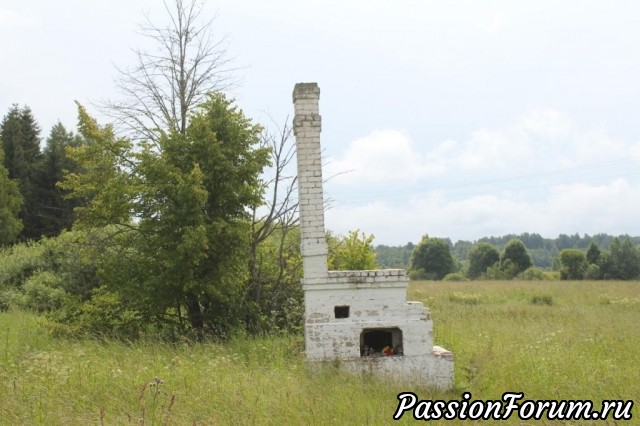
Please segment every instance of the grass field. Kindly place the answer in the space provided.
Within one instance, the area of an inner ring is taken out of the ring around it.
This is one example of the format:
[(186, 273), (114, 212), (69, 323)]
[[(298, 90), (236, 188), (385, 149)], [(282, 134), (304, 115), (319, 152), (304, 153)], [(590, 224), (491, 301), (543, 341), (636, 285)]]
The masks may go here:
[[(26, 424), (59, 425), (101, 425), (144, 424), (148, 425), (285, 424), (352, 425), (390, 424), (398, 402), (396, 395), (403, 391), (415, 391), (421, 399), (459, 399), (462, 391), (472, 392), (472, 399), (498, 399), (507, 391), (524, 392), (527, 399), (592, 399), (597, 409), (602, 399), (640, 400), (640, 282), (522, 282), (412, 282), (408, 298), (424, 302), (433, 311), (435, 342), (455, 353), (456, 390), (442, 394), (423, 388), (408, 389), (342, 373), (328, 366), (320, 371), (309, 371), (304, 364), (302, 337), (238, 338), (226, 344), (169, 344), (147, 341), (132, 343), (60, 340), (49, 336), (40, 318), (28, 313), (14, 311), (0, 314), (0, 425)], [(625, 422), (537, 422), (569, 425), (640, 424), (640, 411), (634, 406), (632, 420)], [(514, 415), (509, 421), (438, 421), (430, 424), (521, 424)], [(408, 413), (397, 423), (404, 424), (414, 422)]]

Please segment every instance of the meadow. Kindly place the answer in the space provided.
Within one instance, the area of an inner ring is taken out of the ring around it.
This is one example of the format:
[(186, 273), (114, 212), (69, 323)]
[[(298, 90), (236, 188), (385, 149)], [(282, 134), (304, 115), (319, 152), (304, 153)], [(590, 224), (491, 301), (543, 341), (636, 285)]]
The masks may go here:
[[(425, 388), (408, 388), (365, 377), (353, 376), (336, 370), (332, 365), (310, 370), (304, 362), (302, 336), (238, 337), (226, 343), (163, 343), (145, 339), (130, 343), (111, 341), (60, 339), (49, 335), (44, 319), (27, 312), (15, 311), (0, 313), (0, 425), (211, 425), (226, 424), (249, 425), (277, 425), (284, 424), (341, 425), (406, 424), (415, 422), (408, 413), (397, 422), (392, 421), (400, 392), (413, 391), (422, 399), (460, 399), (462, 392), (470, 392), (473, 399), (499, 399), (504, 392), (524, 392), (527, 399), (592, 399), (597, 409), (602, 400), (616, 399), (640, 401), (640, 282), (567, 281), (423, 282), (410, 284), (409, 299), (423, 301), (432, 311), (435, 343), (455, 352), (455, 389), (446, 393)], [(446, 425), (531, 424), (597, 425), (612, 424), (640, 424), (640, 411), (634, 406), (631, 421), (539, 421), (520, 422), (515, 416), (506, 421), (435, 421), (429, 423)]]

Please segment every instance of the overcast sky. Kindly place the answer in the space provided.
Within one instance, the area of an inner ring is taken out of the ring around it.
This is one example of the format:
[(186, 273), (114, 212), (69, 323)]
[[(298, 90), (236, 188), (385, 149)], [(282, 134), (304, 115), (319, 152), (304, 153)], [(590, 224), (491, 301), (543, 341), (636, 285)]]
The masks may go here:
[[(218, 37), (227, 36), (228, 52), (233, 57), (240, 85), (231, 93), (247, 114), (262, 123), (282, 122), (293, 113), (291, 95), (295, 82), (317, 82), (321, 88), (322, 142), (326, 157), (325, 177), (339, 174), (325, 186), (325, 197), (332, 201), (326, 216), (326, 227), (340, 234), (358, 228), (376, 237), (375, 244), (401, 244), (418, 241), (424, 235), (470, 240), (509, 233), (536, 232), (550, 238), (562, 233), (600, 233), (640, 235), (640, 2), (628, 0), (608, 1), (527, 1), (427, 1), (281, 0), (269, 1), (225, 0), (205, 2), (205, 16), (217, 15), (214, 32)], [(76, 123), (75, 99), (88, 106), (102, 99), (116, 99), (114, 65), (125, 67), (133, 63), (132, 48), (146, 45), (135, 30), (146, 12), (155, 23), (167, 22), (161, 1), (0, 0), (0, 114), (4, 115), (13, 102), (31, 107), (46, 136), (56, 120), (73, 130)]]

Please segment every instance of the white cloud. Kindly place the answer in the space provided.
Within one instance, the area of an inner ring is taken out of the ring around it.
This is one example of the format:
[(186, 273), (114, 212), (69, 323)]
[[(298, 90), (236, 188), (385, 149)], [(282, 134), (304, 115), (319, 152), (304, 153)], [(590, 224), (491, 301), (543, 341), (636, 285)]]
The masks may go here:
[(333, 179), (337, 183), (348, 185), (356, 185), (377, 182), (389, 183), (408, 182), (413, 182), (417, 179), (440, 173), (442, 173), (444, 165), (438, 159), (455, 144), (450, 141), (446, 142), (438, 149), (426, 154), (420, 153), (405, 132), (393, 130), (376, 130), (367, 136), (356, 140), (352, 142), (342, 156), (330, 159), (326, 168), (326, 176), (338, 175)]
[(637, 218), (640, 217), (640, 204), (636, 201), (640, 199), (640, 185), (631, 183), (625, 179), (619, 178), (606, 184), (596, 185), (590, 185), (582, 183), (560, 186), (553, 188), (548, 203), (553, 209), (553, 222), (556, 233), (569, 231), (593, 233), (602, 232), (637, 234), (638, 224)]
[(548, 197), (538, 202), (518, 201), (505, 197), (491, 196), (477, 196), (458, 201), (452, 201), (440, 196), (429, 196), (409, 202), (395, 205), (385, 202), (375, 202), (363, 205), (335, 207), (327, 212), (327, 228), (342, 234), (357, 228), (376, 236), (375, 244), (403, 244), (409, 241), (417, 242), (423, 234), (440, 237), (448, 237), (454, 240), (476, 240), (484, 236), (496, 236), (511, 233), (536, 232), (549, 237), (555, 237), (561, 233), (586, 233), (593, 234), (604, 232), (615, 234), (628, 233), (634, 235), (638, 233), (637, 219), (640, 215), (640, 204), (634, 201), (640, 199), (640, 185), (634, 185), (623, 179), (617, 179), (609, 183), (595, 186), (583, 184), (558, 186), (551, 190)]
[(457, 153), (457, 158), (456, 162), (461, 168), (469, 170), (477, 170), (494, 169), (497, 167), (504, 167), (510, 164), (519, 163), (524, 159), (531, 158), (533, 148), (528, 134), (520, 126), (516, 126), (497, 130), (482, 129), (473, 133), (471, 138), (461, 147), (461, 151)]
[(539, 109), (530, 111), (518, 119), (515, 123), (492, 129), (481, 129), (473, 133), (470, 139), (463, 144), (459, 157), (459, 164), (465, 169), (477, 171), (500, 168), (507, 171), (511, 170), (520, 174), (527, 171), (563, 167), (574, 164), (576, 159), (581, 157), (581, 153), (590, 148), (584, 142), (585, 135), (578, 132), (570, 118), (558, 111), (551, 109)]
[(487, 33), (492, 34), (496, 34), (504, 31), (507, 25), (507, 20), (505, 14), (497, 11), (494, 11), (489, 14), (481, 17), (481, 19), (476, 22), (475, 27), (480, 30)]
[(603, 128), (581, 129), (567, 116), (558, 111), (548, 109), (531, 111), (512, 124), (492, 129), (487, 128), (476, 131), (464, 142), (449, 140), (430, 146), (416, 146), (405, 132), (377, 131), (350, 144), (345, 152), (333, 162), (333, 170), (355, 169), (329, 185), (329, 191), (335, 207), (327, 213), (327, 227), (339, 233), (358, 228), (375, 235), (377, 243), (400, 244), (418, 240), (423, 233), (437, 236), (471, 240), (486, 236), (525, 232), (536, 232), (553, 237), (561, 233), (637, 233), (637, 219), (640, 215), (640, 185), (638, 167), (640, 144), (613, 138)]
[[(378, 130), (365, 137), (353, 141), (342, 154), (331, 158), (327, 170), (329, 175), (346, 172), (337, 179), (337, 183), (350, 186), (395, 183), (408, 185), (438, 176), (466, 174), (471, 182), (477, 181), (480, 172), (489, 172), (504, 177), (558, 171), (566, 169), (627, 159), (636, 159), (640, 154), (640, 143), (618, 140), (612, 137), (602, 128), (580, 129), (567, 115), (552, 109), (532, 110), (512, 124), (494, 128), (484, 128), (474, 131), (466, 141), (447, 140), (433, 144), (424, 143), (419, 146), (413, 142), (407, 133), (394, 130)], [(481, 181), (491, 177), (483, 173)]]
[(30, 14), (25, 13), (10, 9), (4, 8), (0, 5), (0, 30), (4, 30), (27, 29), (35, 27), (37, 20)]
[(551, 109), (541, 109), (532, 111), (522, 117), (518, 126), (531, 135), (541, 137), (553, 139), (560, 139), (570, 137), (574, 126), (571, 120), (565, 115), (558, 111)]

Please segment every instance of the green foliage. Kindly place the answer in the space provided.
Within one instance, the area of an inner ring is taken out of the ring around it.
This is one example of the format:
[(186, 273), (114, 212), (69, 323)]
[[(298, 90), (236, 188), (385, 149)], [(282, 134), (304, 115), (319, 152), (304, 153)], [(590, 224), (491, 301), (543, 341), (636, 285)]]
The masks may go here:
[(56, 310), (62, 307), (67, 297), (67, 293), (63, 288), (61, 276), (51, 271), (40, 271), (27, 279), (23, 288), (23, 294), (19, 302), (21, 306), (39, 313)]
[(586, 280), (597, 280), (602, 279), (602, 274), (600, 270), (600, 267), (596, 264), (589, 264), (586, 269), (585, 271), (584, 278)]
[(609, 250), (601, 255), (599, 265), (601, 274), (604, 279), (610, 279), (629, 280), (638, 278), (640, 275), (640, 258), (637, 250), (629, 238), (626, 238), (621, 242), (619, 238), (614, 238), (609, 247)]
[(412, 252), (414, 248), (414, 244), (410, 242), (403, 246), (395, 246), (379, 245), (375, 247), (376, 256), (376, 260), (379, 267), (384, 269), (388, 268), (395, 269), (408, 269)]
[(528, 268), (524, 271), (517, 273), (517, 269), (515, 264), (509, 260), (500, 264), (495, 264), (494, 266), (487, 268), (487, 270), (481, 277), (481, 279), (488, 280), (511, 280), (515, 278), (526, 281), (551, 281), (559, 279), (554, 272), (544, 271), (535, 267)]
[[(499, 237), (488, 237), (479, 239), (475, 244), (486, 243), (492, 245), (500, 252), (504, 249), (508, 242), (515, 238), (521, 240), (527, 249), (532, 263), (538, 267), (546, 270), (550, 269), (559, 271), (561, 267), (559, 256), (560, 251), (557, 247), (568, 248), (574, 248), (585, 251), (592, 247), (592, 257), (586, 256), (590, 264), (600, 264), (600, 251), (607, 249), (615, 237), (607, 234), (583, 235), (570, 235), (562, 234), (556, 238), (544, 238), (537, 234), (524, 233), (519, 235), (511, 234)], [(377, 260), (380, 268), (403, 268), (408, 269), (410, 265), (410, 255), (414, 245), (409, 243), (404, 246), (388, 246), (382, 245), (376, 246)], [(470, 251), (473, 246), (469, 241), (457, 241), (452, 247), (451, 251), (452, 255), (461, 265), (460, 270), (468, 267), (466, 261), (470, 259)], [(618, 237), (621, 241), (628, 237), (635, 246), (640, 245), (640, 237), (631, 237), (623, 235)]]
[(109, 338), (123, 340), (134, 340), (138, 338), (149, 329), (149, 324), (144, 319), (140, 311), (133, 309), (131, 304), (124, 301), (118, 293), (110, 292), (104, 286), (94, 290), (90, 299), (83, 302), (76, 299), (67, 300), (63, 309), (51, 313), (49, 317), (52, 321), (49, 328), (55, 336), (76, 337), (88, 337)]
[(32, 242), (28, 243), (22, 243), (0, 250), (0, 286), (3, 288), (21, 289), (27, 279), (40, 270), (51, 270), (53, 265), (49, 258), (45, 253), (45, 245), (39, 242)]
[(529, 281), (542, 281), (550, 279), (545, 272), (538, 268), (531, 267), (520, 273), (517, 277), (519, 279)]
[(589, 266), (590, 265), (596, 265), (598, 264), (600, 260), (601, 252), (598, 246), (593, 240), (590, 244), (586, 253), (586, 260)]
[(68, 198), (88, 200), (88, 205), (75, 208), (78, 220), (77, 226), (88, 228), (97, 228), (114, 224), (130, 224), (133, 204), (137, 195), (136, 191), (141, 184), (132, 168), (135, 165), (132, 158), (133, 146), (131, 142), (125, 139), (116, 139), (111, 126), (100, 127), (94, 119), (90, 117), (85, 108), (78, 104), (79, 131), (86, 144), (79, 146), (65, 147), (68, 158), (76, 164), (78, 168), (65, 174), (64, 179), (58, 186), (69, 193)]
[(514, 277), (532, 266), (531, 259), (523, 242), (514, 238), (506, 245), (500, 259), (501, 269), (507, 273), (507, 276)]
[(41, 174), (39, 181), (44, 207), (41, 213), (43, 226), (43, 235), (48, 236), (56, 236), (63, 230), (69, 230), (75, 218), (73, 209), (82, 203), (81, 199), (73, 200), (65, 199), (65, 192), (57, 184), (63, 180), (64, 173), (78, 173), (78, 166), (66, 155), (66, 147), (78, 147), (84, 143), (80, 136), (67, 131), (61, 123), (57, 123), (51, 130), (44, 152)]
[(92, 289), (98, 285), (97, 268), (97, 253), (86, 243), (91, 236), (74, 230), (54, 238), (44, 238), (36, 242), (22, 243), (0, 250), (0, 293), (4, 294), (5, 305), (13, 304), (40, 312), (48, 312), (63, 307), (69, 297), (84, 301), (90, 297)]
[(448, 298), (449, 301), (455, 303), (467, 305), (476, 305), (481, 303), (481, 299), (479, 295), (475, 294), (466, 293), (460, 292), (455, 292), (450, 294)]
[(549, 295), (536, 295), (531, 298), (531, 303), (535, 305), (543, 305), (552, 306), (553, 304), (553, 296)]
[(221, 94), (212, 94), (192, 117), (185, 134), (176, 133), (162, 134), (158, 141), (135, 149), (129, 140), (115, 138), (111, 127), (101, 127), (79, 106), (80, 131), (87, 144), (67, 150), (69, 155), (81, 168), (82, 172), (68, 174), (61, 186), (74, 196), (89, 200), (87, 206), (78, 208), (78, 226), (87, 229), (110, 225), (108, 236), (97, 242), (105, 247), (100, 256), (100, 274), (106, 293), (116, 295), (125, 307), (140, 314), (140, 320), (159, 326), (187, 326), (202, 338), (205, 334), (224, 335), (239, 324), (242, 315), (243, 285), (247, 276), (246, 248), (248, 244), (249, 222), (247, 207), (259, 205), (262, 194), (258, 191), (259, 173), (267, 163), (268, 150), (257, 147), (261, 130)]
[(514, 276), (512, 275), (513, 271), (509, 270), (506, 271), (501, 268), (499, 264), (494, 265), (494, 266), (487, 268), (486, 272), (481, 276), (481, 279), (490, 280), (506, 280), (510, 279)]
[(244, 314), (244, 323), (250, 333), (254, 334), (277, 333), (287, 332), (294, 333), (301, 333), (304, 311), (303, 293), (300, 283), (302, 276), (302, 258), (300, 252), (300, 236), (299, 227), (287, 227), (277, 223), (268, 233), (267, 237), (255, 246), (255, 261), (250, 258), (249, 267), (250, 271), (249, 280), (246, 290)]
[(376, 259), (376, 253), (372, 244), (374, 238), (373, 234), (368, 236), (359, 230), (349, 231), (348, 236), (339, 236), (335, 237), (330, 234), (327, 237), (329, 251), (328, 258), (328, 268), (331, 270), (371, 270), (377, 268)]
[(625, 280), (636, 279), (640, 274), (640, 258), (636, 249), (629, 238), (625, 238), (620, 245), (611, 246), (610, 249), (611, 255), (614, 259), (615, 267), (618, 272), (618, 278)]
[(579, 280), (583, 279), (587, 265), (585, 254), (583, 251), (575, 249), (565, 249), (560, 252), (560, 257), (561, 267), (560, 271), (562, 280)]
[(4, 288), (0, 288), (0, 312), (5, 312), (9, 310), (13, 307), (18, 305), (20, 296), (19, 292), (13, 289)]
[(510, 259), (505, 259), (500, 262), (500, 266), (501, 271), (505, 274), (505, 279), (512, 279), (524, 271), (520, 271), (520, 269), (517, 264)]
[(411, 259), (411, 270), (422, 271), (419, 276), (413, 275), (419, 279), (424, 278), (432, 280), (440, 280), (450, 273), (455, 272), (455, 264), (452, 256), (450, 252), (450, 247), (446, 239), (432, 238), (425, 234), (420, 243), (414, 249)]
[(468, 281), (467, 277), (463, 274), (459, 272), (448, 273), (444, 278), (443, 276), (443, 281)]
[[(543, 238), (539, 234), (523, 233), (518, 235), (510, 234), (498, 237), (492, 237), (482, 238), (477, 242), (485, 242), (493, 245), (501, 251), (511, 239), (520, 239), (526, 247), (531, 257), (532, 263), (539, 267), (547, 269), (553, 268), (553, 262), (558, 256), (560, 251), (567, 248), (573, 248), (586, 250), (592, 242), (601, 249), (606, 249), (615, 237), (607, 234), (597, 234), (593, 235), (585, 234), (581, 236), (578, 234), (571, 235), (561, 234), (556, 238)], [(632, 243), (636, 245), (640, 244), (640, 237), (631, 237)], [(629, 236), (618, 236), (622, 239)]]
[(14, 241), (23, 229), (23, 225), (18, 216), (21, 210), (23, 200), (17, 183), (9, 178), (9, 174), (3, 163), (4, 159), (4, 151), (0, 144), (0, 247), (8, 244)]
[(0, 122), (0, 139), (2, 143), (4, 154), (3, 164), (8, 172), (9, 178), (17, 182), (23, 201), (19, 215), (23, 225), (20, 235), (21, 240), (39, 238), (43, 234), (42, 213), (44, 209), (43, 200), (43, 195), (39, 181), (42, 167), (42, 154), (40, 150), (40, 130), (29, 107), (20, 108), (14, 104)]
[(462, 261), (468, 260), (470, 252), (474, 245), (472, 242), (462, 240), (458, 240), (452, 247), (451, 252), (455, 259)]
[[(64, 229), (70, 229), (73, 218), (73, 207), (78, 204), (63, 199), (63, 191), (56, 184), (62, 180), (63, 170), (75, 171), (76, 167), (65, 155), (65, 146), (76, 146), (82, 143), (81, 139), (66, 131), (60, 122), (52, 128), (44, 153), (40, 152), (40, 130), (29, 108), (20, 108), (14, 104), (0, 124), (0, 138), (2, 142), (0, 157), (0, 245), (6, 244), (7, 237), (4, 233), (7, 226), (13, 230), (11, 234), (15, 233), (16, 226), (8, 226), (11, 216), (15, 222), (16, 210), (22, 226), (19, 230), (21, 240), (38, 239), (44, 236), (56, 236)], [(16, 201), (16, 190), (20, 196)]]
[(496, 248), (490, 244), (481, 242), (473, 246), (473, 247), (469, 252), (469, 267), (467, 273), (468, 277), (472, 279), (477, 279), (486, 273), (487, 269), (499, 262), (500, 256)]

